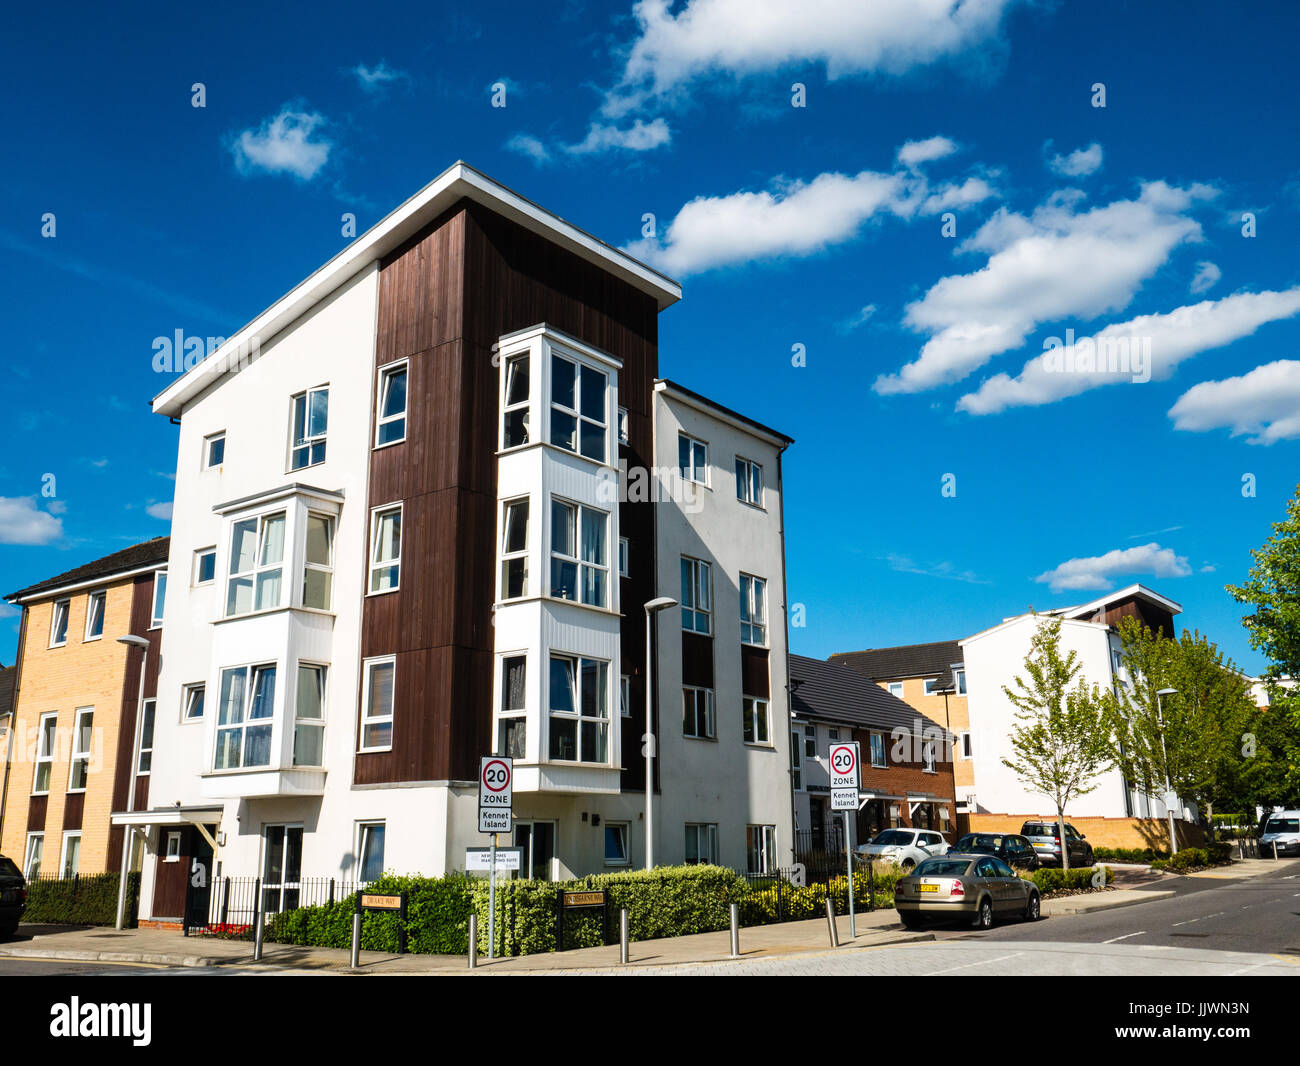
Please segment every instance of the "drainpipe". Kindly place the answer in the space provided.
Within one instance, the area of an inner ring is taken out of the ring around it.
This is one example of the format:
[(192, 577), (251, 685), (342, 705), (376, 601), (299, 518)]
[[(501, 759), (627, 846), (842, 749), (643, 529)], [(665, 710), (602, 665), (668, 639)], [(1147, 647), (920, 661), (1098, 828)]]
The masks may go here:
[[(777, 464), (777, 477), (780, 505), (780, 515), (781, 574), (783, 603), (783, 630), (785, 638), (785, 684), (787, 695), (787, 709), (785, 734), (791, 744), (796, 743), (792, 734), (793, 711), (792, 707), (793, 687), (791, 683), (789, 667), (789, 609), (786, 552), (786, 533), (784, 517), (784, 502), (783, 456), (788, 444), (778, 449)], [(790, 864), (794, 863), (796, 856), (796, 843), (797, 807), (793, 784), (793, 752), (791, 752), (787, 767), (791, 813)]]

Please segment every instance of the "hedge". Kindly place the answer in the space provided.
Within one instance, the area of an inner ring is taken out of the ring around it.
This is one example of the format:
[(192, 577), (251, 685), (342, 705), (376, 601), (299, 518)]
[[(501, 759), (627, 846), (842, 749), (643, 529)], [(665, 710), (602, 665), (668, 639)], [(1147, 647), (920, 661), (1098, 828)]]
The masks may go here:
[(1110, 848), (1098, 847), (1093, 849), (1093, 860), (1129, 863), (1149, 863), (1158, 858), (1167, 858), (1169, 854), (1167, 850), (1160, 850), (1149, 848)]
[(1169, 859), (1160, 859), (1152, 862), (1152, 869), (1165, 869), (1181, 872), (1196, 868), (1230, 864), (1232, 845), (1225, 843), (1208, 843), (1204, 848), (1189, 848), (1181, 849)]
[(1065, 870), (1058, 868), (1044, 867), (1034, 871), (1030, 878), (1039, 889), (1042, 896), (1046, 897), (1058, 892), (1071, 891), (1088, 891), (1100, 886), (1094, 885), (1093, 879), (1099, 872), (1104, 871), (1105, 884), (1109, 885), (1114, 879), (1114, 873), (1107, 867), (1074, 868)]
[[(110, 926), (115, 925), (120, 878), (117, 872), (55, 880), (34, 880), (27, 883), (27, 904), (21, 920), (25, 924), (60, 924)], [(140, 873), (129, 873), (126, 897), (126, 926), (135, 927), (138, 909)]]

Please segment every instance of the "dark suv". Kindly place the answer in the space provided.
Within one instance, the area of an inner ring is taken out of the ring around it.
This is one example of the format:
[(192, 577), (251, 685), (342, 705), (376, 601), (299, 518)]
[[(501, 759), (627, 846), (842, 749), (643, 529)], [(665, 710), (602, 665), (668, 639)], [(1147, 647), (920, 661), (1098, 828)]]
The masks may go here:
[(969, 833), (959, 839), (950, 851), (954, 853), (977, 854), (986, 854), (996, 856), (1014, 868), (1032, 871), (1039, 867), (1040, 861), (1032, 845), (1026, 837), (1013, 834), (989, 833)]
[(7, 857), (0, 855), (0, 939), (11, 939), (15, 934), (26, 904), (26, 882), (21, 870)]
[[(1040, 862), (1045, 865), (1061, 866), (1061, 845), (1059, 824), (1054, 821), (1036, 821), (1025, 821), (1019, 833), (1028, 838)], [(1094, 864), (1093, 849), (1084, 836), (1078, 833), (1072, 825), (1066, 822), (1065, 829), (1069, 852), (1070, 868), (1090, 867)]]

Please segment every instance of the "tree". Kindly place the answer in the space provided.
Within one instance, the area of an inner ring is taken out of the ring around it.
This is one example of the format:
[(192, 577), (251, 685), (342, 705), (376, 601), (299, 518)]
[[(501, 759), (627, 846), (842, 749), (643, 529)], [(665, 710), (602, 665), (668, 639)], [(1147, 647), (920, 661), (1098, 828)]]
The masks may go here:
[(1004, 685), (1002, 690), (1016, 708), (1016, 721), (1010, 739), (1013, 757), (1001, 760), (1033, 792), (1044, 796), (1054, 803), (1062, 842), (1062, 868), (1069, 869), (1068, 841), (1065, 832), (1065, 811), (1072, 801), (1095, 790), (1097, 776), (1111, 765), (1107, 703), (1094, 684), (1090, 689), (1081, 678), (1075, 679), (1082, 668), (1076, 652), (1061, 653), (1061, 619), (1054, 617), (1040, 621), (1023, 666), (1028, 680), (1018, 674), (1014, 679), (1016, 691)]
[(1273, 535), (1259, 548), (1250, 552), (1254, 561), (1245, 584), (1225, 586), (1237, 601), (1255, 608), (1242, 621), (1249, 634), (1251, 647), (1264, 653), (1270, 663), (1261, 676), (1266, 686), (1269, 706), (1264, 715), (1268, 720), (1243, 746), (1243, 759), (1256, 759), (1263, 755), (1266, 761), (1246, 767), (1244, 774), (1269, 795), (1267, 805), (1300, 795), (1300, 689), (1293, 683), (1300, 679), (1300, 485), (1288, 504), (1284, 520), (1273, 525)]

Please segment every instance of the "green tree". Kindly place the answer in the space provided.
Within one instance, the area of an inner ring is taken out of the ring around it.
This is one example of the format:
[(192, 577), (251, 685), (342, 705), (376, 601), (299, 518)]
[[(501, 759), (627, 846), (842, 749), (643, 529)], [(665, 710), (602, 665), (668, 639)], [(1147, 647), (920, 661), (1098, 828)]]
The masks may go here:
[(1010, 737), (1012, 757), (1001, 760), (1031, 791), (1049, 799), (1055, 806), (1062, 844), (1062, 865), (1070, 868), (1064, 817), (1070, 802), (1095, 790), (1097, 776), (1111, 765), (1106, 697), (1078, 677), (1082, 667), (1074, 650), (1061, 654), (1061, 619), (1054, 617), (1040, 621), (1024, 663), (1024, 675), (1014, 677), (1015, 690), (1003, 685), (1003, 691), (1016, 709), (1016, 722)]

